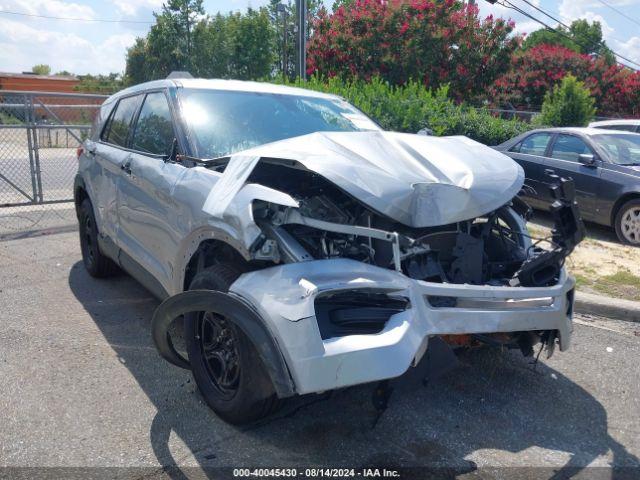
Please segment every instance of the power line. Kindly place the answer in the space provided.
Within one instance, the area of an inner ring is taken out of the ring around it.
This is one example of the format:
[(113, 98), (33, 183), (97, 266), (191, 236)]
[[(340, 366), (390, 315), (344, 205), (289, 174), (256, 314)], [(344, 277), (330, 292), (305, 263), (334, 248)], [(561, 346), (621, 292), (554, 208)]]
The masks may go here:
[[(568, 30), (570, 30), (570, 27), (558, 19), (527, 0), (521, 0), (535, 9), (542, 13), (546, 16), (557, 22)], [(597, 44), (609, 50), (614, 55), (628, 62), (640, 67), (640, 63), (638, 63), (618, 53), (613, 50), (602, 41)], [(579, 45), (584, 48), (586, 47), (575, 39), (565, 34), (565, 36), (572, 40), (575, 43)], [(597, 56), (601, 56), (600, 55), (596, 53)]]
[(569, 29), (569, 27), (558, 19), (551, 15), (534, 4), (531, 3), (527, 0), (523, 0), (525, 3), (537, 10), (549, 18), (557, 22), (566, 28)]
[[(576, 39), (567, 34), (563, 31), (552, 27), (519, 7), (513, 4), (507, 0), (503, 0), (502, 5), (508, 8), (510, 8), (518, 12), (543, 26), (548, 30), (556, 33), (568, 39), (582, 47), (585, 48), (587, 47), (576, 40)], [(569, 27), (561, 21), (538, 7), (527, 0), (522, 0), (526, 3), (566, 28), (569, 29)], [(640, 63), (634, 61), (614, 51), (603, 42), (600, 42), (599, 45), (606, 47), (617, 57), (639, 67), (640, 67)], [(633, 68), (618, 61), (616, 62), (628, 68)], [(594, 53), (594, 55), (599, 57), (603, 55), (598, 53)]]
[[(522, 0), (527, 4), (537, 10), (564, 27), (569, 31), (571, 27), (564, 23), (562, 21), (543, 10), (534, 4), (531, 3), (527, 0)], [(602, 40), (599, 44), (606, 47), (613, 52)], [(576, 40), (572, 37), (573, 42), (578, 44), (583, 47), (586, 47), (581, 44)], [(616, 40), (621, 41), (621, 40), (611, 37)]]
[(56, 20), (62, 20), (79, 21), (88, 22), (111, 23), (121, 23), (144, 24), (152, 24), (155, 22), (144, 21), (126, 20), (104, 19), (90, 19), (84, 18), (62, 17), (42, 15), (24, 13), (22, 12), (16, 12), (10, 11), (0, 10), (0, 14), (6, 14), (10, 15), (30, 17), (47, 19)]
[(622, 16), (626, 18), (632, 22), (638, 25), (640, 25), (640, 21), (639, 21), (632, 17), (628, 15), (624, 12), (602, 0), (598, 0), (599, 2)]

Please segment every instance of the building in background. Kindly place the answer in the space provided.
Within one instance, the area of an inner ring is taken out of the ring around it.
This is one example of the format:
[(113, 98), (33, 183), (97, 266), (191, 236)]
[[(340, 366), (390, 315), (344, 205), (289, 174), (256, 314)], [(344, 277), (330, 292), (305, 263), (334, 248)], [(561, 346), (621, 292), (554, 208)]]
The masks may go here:
[(0, 90), (38, 91), (69, 93), (76, 93), (75, 87), (79, 85), (80, 79), (74, 76), (65, 76), (39, 75), (28, 72), (18, 73), (12, 73), (0, 72)]

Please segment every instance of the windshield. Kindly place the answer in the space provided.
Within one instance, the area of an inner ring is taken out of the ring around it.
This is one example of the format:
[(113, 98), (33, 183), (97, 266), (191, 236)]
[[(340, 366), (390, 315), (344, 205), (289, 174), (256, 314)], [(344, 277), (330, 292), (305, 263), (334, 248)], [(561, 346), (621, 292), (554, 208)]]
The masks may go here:
[(214, 158), (229, 155), (258, 145), (320, 131), (356, 131), (379, 130), (378, 126), (361, 112), (345, 101), (337, 99), (264, 93), (186, 89), (180, 92), (183, 116), (194, 138), (198, 157), (203, 158)]
[(603, 134), (595, 135), (591, 138), (605, 150), (609, 159), (614, 163), (621, 165), (635, 165), (640, 164), (640, 134), (633, 134)]

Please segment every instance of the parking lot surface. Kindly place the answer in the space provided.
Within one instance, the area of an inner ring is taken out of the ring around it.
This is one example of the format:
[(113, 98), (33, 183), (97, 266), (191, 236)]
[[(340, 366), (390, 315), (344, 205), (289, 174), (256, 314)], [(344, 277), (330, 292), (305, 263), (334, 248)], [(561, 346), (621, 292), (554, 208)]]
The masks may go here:
[[(460, 354), (458, 366), (439, 379), (423, 386), (418, 366), (396, 384), (387, 409), (377, 421), (371, 399), (373, 384), (335, 391), (332, 395), (313, 395), (295, 399), (269, 419), (247, 427), (234, 427), (221, 422), (203, 402), (188, 371), (168, 365), (155, 351), (150, 336), (150, 318), (158, 302), (126, 274), (107, 280), (91, 279), (82, 266), (76, 232), (2, 242), (0, 248), (0, 466), (71, 467), (152, 467), (151, 474), (183, 478), (180, 470), (190, 467), (378, 466), (395, 467), (406, 466), (451, 467), (470, 473), (484, 468), (553, 466), (555, 470), (540, 471), (540, 476), (598, 472), (599, 478), (615, 478), (615, 472), (592, 467), (640, 467), (640, 325), (604, 319), (577, 317), (572, 348), (533, 365), (518, 352), (477, 349)], [(506, 477), (499, 468), (492, 475)], [(624, 470), (634, 476), (639, 470)]]

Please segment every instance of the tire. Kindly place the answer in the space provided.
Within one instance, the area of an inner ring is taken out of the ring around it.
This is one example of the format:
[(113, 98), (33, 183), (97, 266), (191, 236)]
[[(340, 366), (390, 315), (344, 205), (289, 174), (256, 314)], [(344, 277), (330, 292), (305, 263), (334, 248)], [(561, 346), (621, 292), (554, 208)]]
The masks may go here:
[[(186, 346), (190, 364), (195, 381), (206, 402), (219, 417), (231, 424), (242, 424), (254, 421), (273, 413), (279, 405), (279, 401), (267, 372), (256, 349), (249, 338), (233, 323), (233, 319), (223, 317), (213, 312), (195, 312), (184, 315), (184, 326)], [(220, 263), (210, 267), (197, 274), (191, 283), (189, 290), (205, 289), (227, 292), (231, 284), (241, 275), (242, 271), (232, 265)]]
[(632, 199), (621, 206), (618, 211), (615, 218), (614, 225), (618, 239), (623, 243), (633, 245), (640, 246), (640, 199)]
[(101, 278), (107, 277), (116, 274), (119, 270), (116, 264), (109, 258), (102, 254), (98, 242), (98, 231), (92, 205), (89, 199), (87, 198), (82, 201), (78, 211), (80, 243), (83, 262), (86, 269), (92, 277)]

